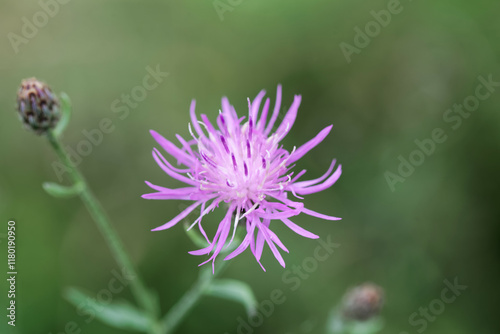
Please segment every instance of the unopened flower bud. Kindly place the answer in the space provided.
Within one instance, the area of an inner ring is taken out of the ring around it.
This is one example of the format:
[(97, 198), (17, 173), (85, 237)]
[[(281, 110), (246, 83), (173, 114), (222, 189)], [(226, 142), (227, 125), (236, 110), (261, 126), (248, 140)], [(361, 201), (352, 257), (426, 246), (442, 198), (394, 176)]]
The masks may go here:
[(17, 102), (17, 108), (21, 121), (29, 128), (39, 135), (45, 133), (46, 131), (55, 127), (60, 117), (60, 111), (58, 98), (51, 90), (49, 86), (42, 82), (34, 78), (30, 78), (22, 81), (21, 85), (18, 91)]
[(364, 284), (353, 288), (346, 293), (343, 300), (342, 309), (344, 317), (352, 320), (361, 321), (365, 321), (377, 315), (380, 311), (383, 305), (384, 295), (383, 289), (376, 285), (371, 283), (364, 283)]

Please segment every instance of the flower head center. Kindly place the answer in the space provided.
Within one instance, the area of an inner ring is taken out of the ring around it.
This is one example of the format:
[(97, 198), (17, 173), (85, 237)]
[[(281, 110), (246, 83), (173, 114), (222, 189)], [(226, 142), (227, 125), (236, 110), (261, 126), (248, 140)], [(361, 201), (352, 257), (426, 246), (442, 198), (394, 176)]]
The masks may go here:
[(259, 203), (263, 200), (267, 191), (274, 191), (282, 189), (279, 178), (286, 171), (285, 164), (288, 152), (282, 149), (278, 149), (276, 137), (272, 136), (268, 138), (254, 127), (251, 120), (241, 126), (221, 129), (215, 133), (210, 132), (208, 137), (198, 139), (199, 162), (201, 171), (197, 173), (202, 190), (217, 192), (227, 201), (237, 201), (241, 204)]

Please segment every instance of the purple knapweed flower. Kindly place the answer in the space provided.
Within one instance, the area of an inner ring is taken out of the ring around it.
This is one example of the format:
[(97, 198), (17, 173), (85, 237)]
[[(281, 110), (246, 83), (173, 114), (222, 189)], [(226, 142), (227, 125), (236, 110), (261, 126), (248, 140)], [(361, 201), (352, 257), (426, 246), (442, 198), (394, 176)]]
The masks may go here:
[[(240, 244), (224, 260), (232, 259), (249, 247), (261, 267), (265, 270), (260, 261), (265, 241), (279, 262), (285, 268), (285, 262), (276, 246), (288, 253), (287, 249), (270, 227), (271, 220), (279, 220), (296, 233), (308, 238), (320, 238), (289, 220), (301, 213), (327, 220), (339, 220), (340, 218), (324, 215), (305, 208), (303, 203), (290, 200), (287, 195), (291, 192), (296, 198), (303, 199), (299, 196), (318, 192), (331, 187), (341, 175), (341, 165), (333, 172), (335, 159), (324, 175), (314, 180), (298, 181), (307, 171), (303, 170), (295, 175), (291, 171), (296, 161), (321, 142), (330, 132), (332, 125), (327, 126), (315, 137), (300, 147), (289, 152), (280, 145), (280, 141), (288, 134), (295, 120), (302, 96), (296, 95), (292, 104), (276, 131), (270, 134), (278, 117), (281, 101), (281, 86), (277, 86), (277, 97), (273, 112), (269, 121), (267, 119), (270, 102), (268, 97), (259, 116), (259, 109), (266, 91), (261, 91), (251, 103), (248, 99), (249, 109), (248, 121), (238, 116), (234, 108), (224, 96), (222, 100), (222, 108), (216, 120), (217, 129), (209, 120), (203, 113), (199, 122), (195, 113), (195, 100), (191, 102), (190, 113), (192, 123), (188, 126), (193, 139), (188, 141), (176, 135), (182, 147), (176, 146), (155, 131), (151, 131), (152, 136), (165, 151), (177, 160), (178, 164), (184, 166), (174, 167), (156, 148), (152, 151), (154, 159), (166, 174), (188, 185), (182, 188), (169, 189), (146, 182), (156, 192), (143, 195), (146, 199), (168, 200), (172, 199), (194, 201), (191, 205), (170, 221), (152, 231), (165, 230), (175, 225), (199, 206), (201, 213), (191, 226), (197, 225), (210, 246), (189, 253), (193, 255), (205, 255), (212, 254), (209, 259), (200, 265), (213, 261), (230, 238), (228, 245), (232, 243), (237, 227), (246, 228), (246, 235)], [(222, 203), (226, 203), (228, 208), (212, 240), (209, 239), (201, 224), (202, 218)]]

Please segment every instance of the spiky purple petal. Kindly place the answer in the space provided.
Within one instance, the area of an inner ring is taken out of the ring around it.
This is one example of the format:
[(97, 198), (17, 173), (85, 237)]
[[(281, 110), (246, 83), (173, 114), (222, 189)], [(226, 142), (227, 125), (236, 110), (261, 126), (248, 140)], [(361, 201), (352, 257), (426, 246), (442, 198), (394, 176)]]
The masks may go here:
[[(278, 84), (276, 101), (269, 123), (267, 121), (271, 99), (267, 98), (261, 112), (260, 108), (266, 92), (261, 90), (253, 101), (248, 101), (249, 110), (248, 117), (238, 117), (234, 108), (224, 96), (222, 100), (222, 109), (215, 122), (216, 129), (205, 114), (201, 114), (199, 120), (195, 112), (195, 100), (191, 102), (189, 130), (193, 138), (189, 141), (176, 134), (180, 144), (180, 148), (156, 132), (150, 131), (153, 137), (163, 149), (184, 166), (178, 167), (171, 164), (157, 149), (153, 149), (153, 156), (157, 164), (171, 177), (190, 186), (182, 188), (170, 189), (145, 182), (156, 192), (142, 195), (147, 199), (169, 199), (196, 201), (171, 220), (153, 231), (163, 230), (172, 227), (199, 207), (202, 207), (197, 217), (189, 228), (197, 226), (209, 244), (206, 248), (188, 252), (193, 255), (211, 255), (203, 264), (212, 261), (212, 266), (218, 254), (232, 243), (237, 228), (246, 228), (246, 234), (241, 242), (224, 260), (228, 260), (240, 254), (249, 247), (261, 267), (265, 270), (260, 261), (266, 243), (281, 266), (285, 267), (285, 263), (280, 251), (289, 251), (270, 227), (271, 220), (280, 220), (295, 233), (308, 238), (318, 238), (318, 236), (304, 229), (289, 219), (302, 213), (326, 220), (337, 220), (341, 218), (321, 214), (306, 208), (303, 203), (288, 199), (289, 192), (301, 200), (300, 195), (306, 195), (324, 190), (332, 186), (339, 178), (342, 170), (340, 164), (334, 173), (335, 159), (325, 174), (319, 178), (307, 181), (297, 181), (305, 174), (304, 170), (295, 175), (291, 170), (296, 162), (325, 139), (333, 126), (327, 126), (312, 139), (300, 147), (289, 152), (280, 145), (281, 140), (287, 135), (296, 119), (302, 96), (297, 95), (275, 132), (271, 133), (280, 111), (282, 90)], [(212, 240), (208, 238), (202, 226), (202, 217), (217, 208), (221, 202), (227, 203), (229, 207)]]

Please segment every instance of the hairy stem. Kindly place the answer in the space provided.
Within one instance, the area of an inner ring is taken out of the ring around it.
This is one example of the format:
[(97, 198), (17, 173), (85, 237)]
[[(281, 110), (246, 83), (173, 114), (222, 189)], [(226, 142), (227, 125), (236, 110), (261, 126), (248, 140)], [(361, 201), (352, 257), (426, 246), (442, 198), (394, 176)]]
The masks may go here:
[[(68, 155), (58, 140), (50, 130), (47, 134), (47, 138), (60, 159), (68, 170), (70, 177), (76, 186), (81, 189), (79, 196), (87, 208), (97, 225), (110, 249), (112, 254), (119, 266), (123, 268), (131, 279), (131, 289), (134, 296), (141, 308), (145, 310), (150, 316), (152, 321), (155, 321), (158, 312), (155, 298), (146, 287), (139, 276), (122, 243), (115, 230), (110, 223), (100, 203), (90, 189), (82, 174), (76, 168), (70, 160)], [(158, 332), (152, 329), (153, 333)]]

